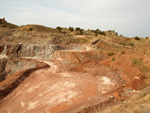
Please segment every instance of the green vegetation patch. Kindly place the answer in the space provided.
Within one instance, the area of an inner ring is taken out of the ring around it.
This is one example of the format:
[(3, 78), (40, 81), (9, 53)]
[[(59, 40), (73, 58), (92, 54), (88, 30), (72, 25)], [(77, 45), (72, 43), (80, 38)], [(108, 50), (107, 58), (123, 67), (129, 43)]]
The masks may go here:
[(115, 54), (112, 52), (107, 54), (109, 56), (111, 56)]
[(115, 61), (115, 58), (113, 56), (112, 61)]
[(98, 29), (92, 31), (94, 32), (97, 37), (98, 35), (98, 34), (106, 36), (105, 35), (107, 34), (105, 32)]
[(141, 69), (144, 73), (150, 72), (150, 67), (146, 66), (142, 66)]
[(134, 46), (134, 43), (129, 43), (130, 46)]
[(121, 42), (118, 44), (122, 45), (126, 45), (126, 43), (125, 42)]
[(137, 66), (141, 66), (143, 63), (143, 61), (137, 59), (134, 59), (130, 61)]
[(124, 54), (125, 52), (126, 51), (121, 51), (121, 54)]

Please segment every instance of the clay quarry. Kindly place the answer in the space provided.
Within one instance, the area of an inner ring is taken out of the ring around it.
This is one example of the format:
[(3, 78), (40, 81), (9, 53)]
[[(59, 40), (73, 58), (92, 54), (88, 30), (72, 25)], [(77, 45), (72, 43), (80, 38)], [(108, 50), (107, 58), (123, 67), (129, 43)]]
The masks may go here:
[(25, 25), (19, 26), (9, 23), (4, 19), (0, 19), (0, 113), (149, 113), (150, 111), (150, 40), (147, 36), (146, 38), (134, 37), (130, 38), (119, 35), (115, 30), (104, 31), (98, 30), (86, 30), (79, 28), (61, 28), (63, 27), (51, 28), (40, 25)]

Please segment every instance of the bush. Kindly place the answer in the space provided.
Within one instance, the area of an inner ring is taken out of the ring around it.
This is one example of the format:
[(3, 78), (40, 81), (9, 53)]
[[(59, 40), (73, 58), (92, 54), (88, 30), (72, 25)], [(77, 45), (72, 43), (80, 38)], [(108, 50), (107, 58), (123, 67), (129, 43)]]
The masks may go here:
[(82, 35), (84, 30), (85, 29), (81, 29), (80, 27), (78, 27), (77, 26), (76, 31), (80, 32), (75, 34), (79, 35)]
[(115, 61), (115, 58), (113, 56), (112, 61)]
[(55, 28), (60, 31), (62, 30), (62, 28), (58, 26), (58, 27)]
[(28, 30), (28, 31), (32, 31), (34, 29), (30, 27)]
[(145, 39), (149, 39), (150, 37), (145, 37)]
[(126, 43), (122, 42), (118, 43), (121, 45), (126, 45)]
[(110, 56), (114, 55), (113, 51), (112, 53), (108, 53), (107, 55)]
[(79, 26), (78, 28), (77, 26), (76, 31), (80, 31), (81, 30)]
[(133, 59), (131, 62), (137, 66), (140, 66), (144, 63), (142, 61), (137, 59)]
[(141, 70), (145, 73), (150, 71), (150, 68), (146, 66), (142, 66)]
[(126, 100), (124, 99), (120, 99), (121, 102), (124, 102)]
[(134, 46), (134, 43), (129, 43), (130, 46)]
[(136, 36), (135, 39), (136, 40), (140, 40), (140, 38)]
[(105, 32), (98, 29), (92, 31), (94, 32), (97, 37), (99, 33), (101, 35), (106, 35)]
[(74, 29), (73, 27), (69, 27), (69, 29), (71, 32), (75, 30)]
[(7, 27), (4, 23), (2, 26), (3, 27)]
[(125, 52), (126, 51), (121, 51), (121, 54), (124, 54)]

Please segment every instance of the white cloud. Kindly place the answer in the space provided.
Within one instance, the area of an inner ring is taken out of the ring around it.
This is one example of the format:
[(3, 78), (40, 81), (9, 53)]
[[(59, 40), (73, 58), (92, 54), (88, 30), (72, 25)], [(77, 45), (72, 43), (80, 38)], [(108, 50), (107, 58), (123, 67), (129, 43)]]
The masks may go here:
[(150, 16), (149, 12), (150, 8), (149, 6), (150, 2), (149, 0), (98, 0), (41, 0), (43, 1), (37, 0), (25, 0), (27, 1), (22, 0), (18, 0), (4, 1), (0, 0), (0, 14), (1, 14), (7, 18), (10, 22), (20, 25), (25, 24), (40, 24), (45, 25), (51, 27), (61, 26), (66, 27), (72, 26), (75, 27), (79, 26), (86, 29), (91, 28), (89, 29), (94, 29), (98, 28), (102, 30), (107, 30), (112, 29), (117, 31), (121, 34), (129, 37), (138, 35), (139, 36), (144, 36), (142, 37), (150, 36), (149, 30), (150, 28), (150, 24), (149, 22)]

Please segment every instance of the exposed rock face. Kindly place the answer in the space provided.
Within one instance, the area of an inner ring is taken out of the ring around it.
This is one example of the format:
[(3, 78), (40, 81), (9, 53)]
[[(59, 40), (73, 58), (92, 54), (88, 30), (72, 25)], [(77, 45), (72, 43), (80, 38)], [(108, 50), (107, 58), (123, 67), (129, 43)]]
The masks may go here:
[(32, 68), (36, 66), (36, 62), (28, 62), (27, 60), (19, 59), (14, 59), (10, 58), (8, 59), (4, 58), (6, 59), (0, 59), (0, 82), (6, 79), (6, 78), (14, 73), (15, 73), (22, 70), (26, 70)]
[(51, 59), (51, 53), (54, 48), (50, 46), (43, 46), (29, 45), (25, 45), (19, 44), (17, 45), (6, 45), (0, 46), (1, 57), (29, 57), (45, 59)]
[(6, 80), (6, 70), (5, 72), (6, 66), (6, 60), (1, 60), (0, 58), (0, 82), (4, 80), (5, 78)]

